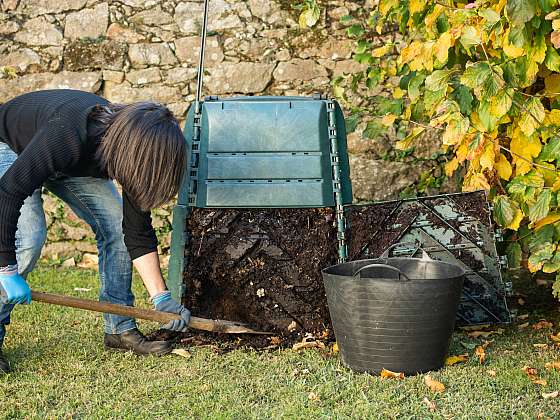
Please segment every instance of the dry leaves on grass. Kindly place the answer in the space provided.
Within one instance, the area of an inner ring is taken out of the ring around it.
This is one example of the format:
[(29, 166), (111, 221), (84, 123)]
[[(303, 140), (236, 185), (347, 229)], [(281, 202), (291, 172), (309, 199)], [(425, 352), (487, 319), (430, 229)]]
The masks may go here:
[(492, 377), (496, 377), (497, 373), (496, 370), (490, 369), (488, 371), (487, 369), (487, 374)]
[(538, 349), (546, 349), (548, 348), (548, 344), (544, 343), (536, 343), (532, 345), (534, 346), (533, 347), (537, 348)]
[(555, 361), (553, 362), (549, 362), (545, 364), (545, 368), (548, 369), (552, 369), (559, 370), (560, 372), (560, 361)]
[(294, 344), (292, 348), (295, 351), (299, 351), (305, 349), (317, 348), (320, 349), (325, 349), (325, 345), (323, 342), (316, 340), (312, 337), (306, 336), (302, 341), (302, 342)]
[(184, 349), (173, 349), (171, 353), (179, 356), (185, 358), (189, 358), (191, 357), (191, 353)]
[(433, 412), (436, 410), (436, 406), (435, 402), (431, 401), (426, 397), (424, 397), (423, 401), (424, 403), (431, 412)]
[(445, 385), (442, 383), (434, 379), (429, 375), (424, 376), (424, 382), (427, 387), (432, 391), (437, 393), (441, 393), (445, 391)]
[(486, 359), (485, 347), (483, 346), (477, 346), (474, 354), (478, 359), (480, 364), (484, 364), (484, 363)]
[(405, 376), (403, 372), (394, 372), (386, 369), (382, 369), (380, 373), (380, 377), (383, 379), (396, 379), (403, 380)]
[(535, 368), (527, 366), (524, 366), (522, 369), (527, 375), (532, 382), (537, 385), (546, 386), (548, 382), (544, 379), (538, 377), (538, 370)]
[(540, 321), (533, 325), (532, 327), (534, 330), (549, 329), (553, 327), (553, 323), (549, 321), (545, 320), (540, 320)]
[(560, 392), (558, 391), (552, 391), (554, 392), (546, 393), (542, 393), (542, 397), (545, 399), (552, 399), (557, 398), (560, 394)]
[(313, 402), (316, 402), (320, 401), (320, 396), (314, 392), (310, 392), (308, 395), (308, 399)]
[(549, 337), (551, 340), (557, 343), (560, 343), (560, 333), (559, 331), (556, 335), (552, 334)]
[(526, 314), (522, 314), (517, 316), (517, 320), (524, 320), (528, 319), (529, 315), (527, 312)]
[(470, 337), (475, 338), (484, 337), (484, 338), (488, 337), (492, 335), (502, 335), (505, 329), (499, 328), (497, 330), (483, 331), (473, 331), (466, 334)]
[(522, 330), (527, 328), (528, 326), (529, 328), (529, 322), (527, 322), (522, 324), (521, 324), (517, 326), (518, 330)]
[(458, 363), (460, 363), (468, 361), (469, 354), (461, 354), (461, 355), (457, 355), (448, 357), (445, 362), (446, 367), (447, 366), (452, 366)]
[(336, 341), (332, 346), (331, 348), (331, 352), (334, 354), (339, 353), (339, 347)]

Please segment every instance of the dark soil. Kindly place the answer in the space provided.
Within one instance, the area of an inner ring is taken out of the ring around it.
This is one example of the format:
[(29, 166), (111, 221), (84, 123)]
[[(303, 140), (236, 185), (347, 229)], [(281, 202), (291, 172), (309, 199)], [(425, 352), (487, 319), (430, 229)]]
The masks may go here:
[[(337, 244), (333, 213), (331, 209), (194, 209), (188, 221), (188, 230), (191, 236), (186, 252), (187, 263), (184, 276), (186, 287), (185, 305), (191, 309), (193, 315), (209, 318), (218, 318), (248, 323), (252, 328), (273, 332), (292, 342), (297, 341), (304, 332), (319, 334), (331, 327), (321, 273), (321, 269), (337, 263)], [(258, 347), (271, 344), (267, 337), (243, 336), (248, 344)]]

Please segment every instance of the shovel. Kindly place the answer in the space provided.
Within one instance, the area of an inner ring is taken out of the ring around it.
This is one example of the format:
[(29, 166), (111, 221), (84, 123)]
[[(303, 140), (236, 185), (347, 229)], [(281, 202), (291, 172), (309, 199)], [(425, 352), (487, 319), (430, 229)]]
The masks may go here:
[[(116, 304), (83, 299), (61, 295), (31, 291), (32, 300), (50, 304), (76, 308), (148, 320), (165, 323), (175, 320), (179, 320), (182, 318), (177, 314)], [(192, 316), (190, 320), (188, 327), (195, 329), (217, 333), (238, 334), (254, 334), (265, 335), (272, 334), (268, 332), (257, 331), (247, 327), (244, 324), (225, 320), (213, 320)]]

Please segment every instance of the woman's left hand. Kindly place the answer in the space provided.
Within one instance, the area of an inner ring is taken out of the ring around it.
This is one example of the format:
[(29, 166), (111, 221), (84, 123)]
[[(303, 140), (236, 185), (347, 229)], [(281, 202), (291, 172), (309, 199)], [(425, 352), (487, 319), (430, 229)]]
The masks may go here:
[(169, 291), (165, 291), (159, 293), (152, 297), (152, 301), (156, 310), (166, 312), (178, 314), (181, 316), (181, 320), (174, 320), (163, 326), (164, 329), (183, 332), (187, 330), (191, 315), (190, 311), (182, 305), (177, 302), (171, 297), (171, 293)]

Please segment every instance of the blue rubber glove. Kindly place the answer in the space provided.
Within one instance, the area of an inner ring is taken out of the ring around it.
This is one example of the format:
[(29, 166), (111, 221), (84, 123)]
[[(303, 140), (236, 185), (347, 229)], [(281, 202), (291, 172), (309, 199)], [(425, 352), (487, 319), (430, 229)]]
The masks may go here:
[(165, 291), (159, 293), (152, 297), (152, 302), (156, 310), (166, 312), (174, 313), (180, 315), (182, 319), (178, 320), (174, 320), (163, 326), (164, 329), (183, 332), (187, 330), (191, 315), (190, 311), (182, 305), (178, 303), (171, 297), (171, 293), (169, 291)]
[(0, 301), (5, 304), (29, 304), (31, 301), (31, 291), (24, 278), (20, 276), (17, 270), (17, 266), (10, 266), (0, 269)]

